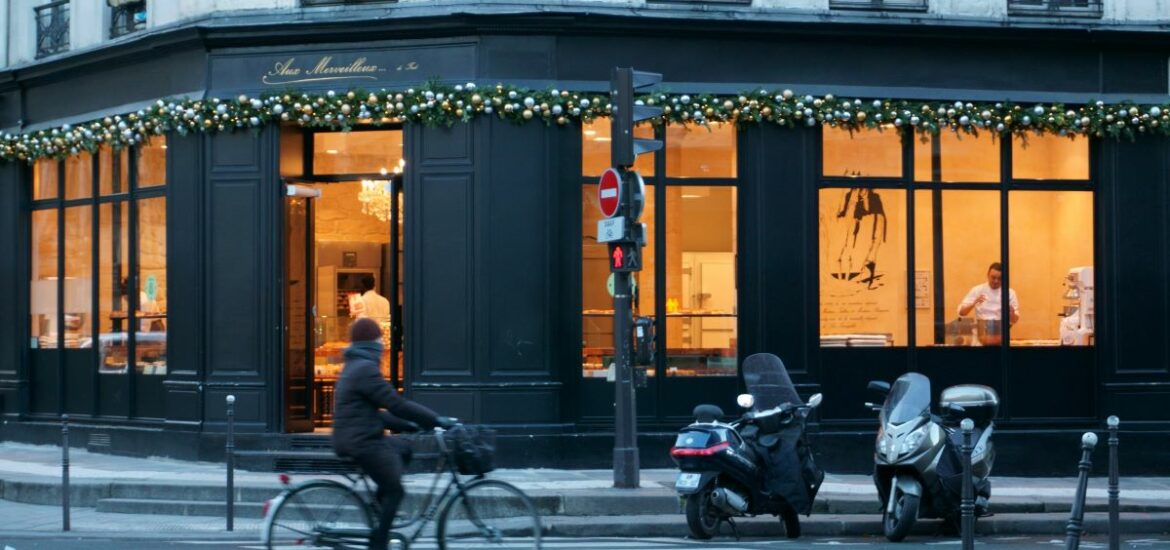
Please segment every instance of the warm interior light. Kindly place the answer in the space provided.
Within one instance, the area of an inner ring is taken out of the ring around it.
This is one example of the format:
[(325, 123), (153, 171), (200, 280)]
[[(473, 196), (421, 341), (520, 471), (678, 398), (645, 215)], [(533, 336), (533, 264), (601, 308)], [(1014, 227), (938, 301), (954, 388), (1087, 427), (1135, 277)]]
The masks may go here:
[(596, 135), (598, 133), (594, 130), (590, 129), (586, 130), (583, 131), (584, 135), (588, 137), (592, 137)]
[(691, 194), (685, 194), (681, 195), (681, 198), (688, 199), (702, 198), (702, 196), (701, 195)]
[(594, 136), (593, 141), (598, 142), (610, 142), (612, 138), (608, 137), (595, 137)]
[(325, 151), (327, 154), (334, 155), (338, 154), (338, 150), (334, 149), (328, 149)]

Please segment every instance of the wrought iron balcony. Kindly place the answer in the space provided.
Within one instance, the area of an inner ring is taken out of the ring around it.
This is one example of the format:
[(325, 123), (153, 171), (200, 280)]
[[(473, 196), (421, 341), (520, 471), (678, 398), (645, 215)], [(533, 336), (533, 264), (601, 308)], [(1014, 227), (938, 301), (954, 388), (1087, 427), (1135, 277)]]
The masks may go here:
[(111, 8), (110, 29), (110, 38), (117, 38), (146, 28), (147, 14), (145, 0), (107, 0)]
[(36, 57), (41, 58), (65, 51), (69, 49), (70, 5), (69, 0), (58, 0), (34, 8), (36, 24)]
[(1101, 17), (1103, 12), (1103, 0), (1008, 0), (1008, 10), (1010, 15), (1060, 17)]
[(928, 0), (830, 0), (829, 5), (830, 9), (866, 10), (875, 11), (926, 11), (928, 8)]

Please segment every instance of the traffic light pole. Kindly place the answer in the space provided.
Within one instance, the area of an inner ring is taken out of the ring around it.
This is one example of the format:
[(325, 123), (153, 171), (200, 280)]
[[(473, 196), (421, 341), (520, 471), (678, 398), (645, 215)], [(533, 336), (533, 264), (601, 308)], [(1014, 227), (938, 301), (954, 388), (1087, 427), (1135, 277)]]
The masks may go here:
[[(606, 217), (621, 216), (621, 236), (610, 240), (610, 265), (614, 278), (614, 347), (615, 417), (614, 486), (618, 488), (639, 488), (640, 467), (637, 434), (637, 416), (632, 345), (634, 334), (632, 307), (631, 273), (642, 270), (641, 248), (645, 243), (645, 227), (638, 223), (645, 203), (644, 184), (640, 176), (632, 169), (639, 154), (653, 152), (662, 149), (662, 141), (634, 138), (635, 123), (662, 115), (663, 109), (635, 101), (635, 90), (661, 83), (662, 75), (636, 71), (631, 68), (615, 68), (611, 75), (611, 170), (607, 171), (599, 185), (599, 198), (602, 202), (602, 212)], [(615, 197), (621, 206), (613, 203)]]
[(613, 457), (614, 471), (614, 486), (618, 488), (638, 488), (640, 479), (639, 451), (637, 443), (636, 404), (631, 356), (632, 312), (631, 289), (631, 274), (627, 272), (616, 272), (614, 276), (614, 351), (615, 389), (615, 444)]

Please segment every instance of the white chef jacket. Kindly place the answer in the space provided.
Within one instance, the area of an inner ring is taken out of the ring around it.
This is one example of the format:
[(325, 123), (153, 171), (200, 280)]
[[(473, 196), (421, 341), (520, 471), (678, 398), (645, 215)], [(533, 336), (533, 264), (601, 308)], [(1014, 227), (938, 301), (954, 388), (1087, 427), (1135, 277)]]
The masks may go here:
[[(986, 297), (985, 301), (974, 308), (973, 312), (977, 320), (1002, 320), (1002, 289), (991, 289), (988, 283), (983, 283), (972, 288), (960, 303), (958, 311), (974, 303), (977, 297), (981, 294)], [(1012, 310), (1019, 315), (1019, 302), (1014, 289), (1009, 289), (1009, 299)]]
[(355, 314), (358, 319), (363, 317), (370, 318), (376, 321), (389, 321), (390, 317), (390, 305), (388, 299), (379, 295), (373, 290), (367, 291), (358, 298), (362, 305)]

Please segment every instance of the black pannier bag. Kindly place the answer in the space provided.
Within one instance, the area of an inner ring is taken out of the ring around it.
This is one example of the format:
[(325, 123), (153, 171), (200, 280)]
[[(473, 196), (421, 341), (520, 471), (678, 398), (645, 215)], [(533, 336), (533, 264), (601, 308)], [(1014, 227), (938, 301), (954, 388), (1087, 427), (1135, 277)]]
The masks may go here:
[(465, 475), (482, 475), (494, 470), (495, 431), (484, 427), (469, 425), (458, 425), (447, 431), (444, 435), (446, 443), (452, 451), (454, 462), (459, 473)]

